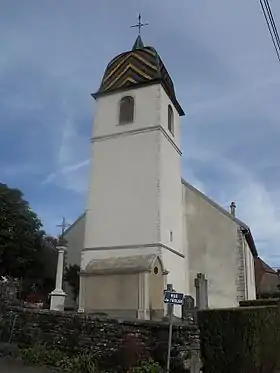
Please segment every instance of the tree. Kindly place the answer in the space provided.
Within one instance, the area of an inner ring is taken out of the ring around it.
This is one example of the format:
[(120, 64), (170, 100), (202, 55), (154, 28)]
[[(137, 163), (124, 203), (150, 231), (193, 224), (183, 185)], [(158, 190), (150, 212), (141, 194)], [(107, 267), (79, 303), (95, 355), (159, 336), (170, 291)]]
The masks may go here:
[(73, 291), (73, 297), (76, 302), (77, 297), (79, 293), (79, 277), (80, 267), (77, 265), (69, 265), (65, 270), (64, 280), (68, 282), (68, 283), (71, 287)]
[(5, 275), (14, 278), (23, 279), (28, 285), (28, 287), (33, 287), (37, 284), (43, 281), (42, 275), (44, 272), (44, 253), (49, 247), (51, 240), (45, 234), (42, 228), (42, 224), (40, 219), (31, 209), (28, 202), (24, 199), (21, 191), (17, 189), (11, 189), (5, 184), (0, 183), (0, 275)]

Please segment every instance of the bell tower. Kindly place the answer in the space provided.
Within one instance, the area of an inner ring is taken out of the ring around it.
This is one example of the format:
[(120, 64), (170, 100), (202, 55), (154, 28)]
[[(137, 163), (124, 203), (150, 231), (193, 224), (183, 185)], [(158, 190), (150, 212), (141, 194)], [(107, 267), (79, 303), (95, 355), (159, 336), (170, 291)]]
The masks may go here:
[(152, 47), (145, 46), (139, 34), (131, 50), (117, 56), (108, 64), (98, 91), (92, 95), (95, 100), (95, 115), (92, 136), (92, 147), (90, 177), (86, 210), (86, 221), (84, 245), (82, 252), (81, 271), (85, 271), (89, 263), (94, 260), (150, 255), (158, 255), (163, 265), (167, 283), (172, 283), (176, 291), (185, 291), (185, 264), (182, 240), (182, 200), (180, 134), (180, 118), (184, 113), (176, 97), (172, 80), (156, 50)]

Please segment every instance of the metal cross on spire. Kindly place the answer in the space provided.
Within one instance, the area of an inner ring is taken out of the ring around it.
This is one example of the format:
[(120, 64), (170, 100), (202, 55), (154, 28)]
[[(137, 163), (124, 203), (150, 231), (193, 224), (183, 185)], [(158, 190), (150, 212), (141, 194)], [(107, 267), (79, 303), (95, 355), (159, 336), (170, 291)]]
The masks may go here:
[(64, 217), (63, 216), (61, 224), (60, 224), (56, 226), (61, 228), (61, 236), (63, 236), (65, 232), (66, 228), (70, 226), (71, 225), (66, 222), (66, 218)]
[(141, 27), (147, 26), (149, 24), (147, 23), (142, 23), (141, 18), (141, 14), (139, 14), (138, 17), (138, 23), (129, 27), (133, 28), (137, 27), (138, 29), (138, 35), (142, 34), (141, 33)]

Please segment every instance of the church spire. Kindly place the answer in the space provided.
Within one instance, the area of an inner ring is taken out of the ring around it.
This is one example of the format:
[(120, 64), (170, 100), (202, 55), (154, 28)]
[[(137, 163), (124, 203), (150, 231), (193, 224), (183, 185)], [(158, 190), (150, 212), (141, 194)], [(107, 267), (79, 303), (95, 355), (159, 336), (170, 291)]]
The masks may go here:
[(144, 48), (144, 44), (140, 35), (138, 35), (136, 40), (133, 46), (132, 50), (134, 50)]
[(142, 23), (141, 20), (141, 14), (139, 14), (138, 17), (138, 23), (130, 27), (134, 28), (137, 27), (138, 29), (138, 35), (136, 40), (133, 46), (132, 50), (134, 50), (144, 48), (144, 44), (141, 37), (141, 27), (147, 26), (149, 24), (147, 23)]

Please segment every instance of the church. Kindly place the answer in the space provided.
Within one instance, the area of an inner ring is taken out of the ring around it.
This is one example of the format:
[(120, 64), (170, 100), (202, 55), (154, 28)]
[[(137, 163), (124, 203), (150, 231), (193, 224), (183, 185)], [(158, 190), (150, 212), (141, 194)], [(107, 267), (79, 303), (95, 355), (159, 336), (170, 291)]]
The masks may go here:
[[(257, 256), (257, 250), (249, 227), (236, 217), (234, 202), (228, 212), (182, 178), (181, 161), (181, 119), (184, 111), (176, 96), (173, 81), (156, 48), (145, 46), (139, 34), (131, 50), (114, 57), (107, 66), (99, 88), (92, 96), (95, 100), (95, 115), (91, 141), (91, 155), (90, 178), (85, 212), (65, 231), (65, 238), (68, 242), (67, 265), (80, 264), (80, 287), (77, 305), (80, 312), (101, 312), (113, 317), (127, 317), (143, 319), (155, 319), (164, 316), (166, 310), (163, 295), (168, 283), (177, 291), (195, 297), (195, 279), (198, 273), (204, 274), (208, 283), (208, 308), (237, 307), (240, 300), (256, 299), (254, 261)], [(180, 317), (180, 307), (175, 305), (174, 313)], [(70, 303), (70, 294), (65, 301)]]

